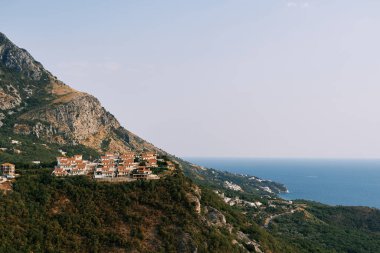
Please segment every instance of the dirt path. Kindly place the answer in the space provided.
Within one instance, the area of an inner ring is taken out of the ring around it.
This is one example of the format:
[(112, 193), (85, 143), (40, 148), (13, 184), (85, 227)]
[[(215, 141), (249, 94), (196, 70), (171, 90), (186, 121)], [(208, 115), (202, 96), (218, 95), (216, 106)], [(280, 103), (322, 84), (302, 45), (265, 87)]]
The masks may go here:
[(297, 211), (301, 211), (305, 210), (299, 207), (296, 208), (291, 210), (283, 213), (279, 214), (272, 215), (266, 218), (264, 222), (264, 227), (267, 228), (268, 228), (269, 225), (272, 220), (281, 216), (282, 216), (295, 213)]

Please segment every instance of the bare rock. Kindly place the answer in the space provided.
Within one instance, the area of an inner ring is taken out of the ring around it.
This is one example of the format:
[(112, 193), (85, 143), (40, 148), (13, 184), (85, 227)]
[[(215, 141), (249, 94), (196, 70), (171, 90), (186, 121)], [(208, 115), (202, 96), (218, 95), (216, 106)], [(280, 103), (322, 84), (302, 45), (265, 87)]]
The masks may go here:
[(3, 125), (2, 119), (3, 121), (5, 119), (5, 115), (2, 113), (0, 113), (0, 127), (4, 126)]
[(199, 214), (201, 213), (201, 204), (199, 198), (195, 195), (191, 193), (187, 193), (187, 195), (186, 195), (188, 200), (194, 207), (195, 212)]
[(21, 99), (19, 92), (13, 86), (9, 85), (2, 88), (0, 88), (0, 109), (3, 110), (7, 110), (12, 109), (20, 105), (22, 100)]
[(263, 251), (261, 249), (261, 248), (260, 244), (256, 241), (252, 239), (250, 239), (247, 235), (240, 231), (239, 230), (236, 234), (238, 240), (244, 243), (245, 247), (246, 248), (250, 251), (253, 251), (259, 253), (263, 253)]
[(31, 127), (25, 124), (15, 124), (13, 129), (14, 133), (18, 134), (27, 135), (31, 134), (32, 130), (31, 132)]
[(9, 40), (4, 34), (0, 33), (0, 62), (7, 68), (13, 71), (16, 71), (21, 73), (25, 76), (33, 80), (40, 80), (43, 74), (44, 73), (48, 73), (39, 62), (35, 61), (33, 57), (25, 50), (18, 47)]
[(224, 215), (218, 210), (212, 207), (208, 207), (210, 206), (206, 207), (205, 206), (205, 211), (206, 219), (213, 225), (219, 227), (225, 226), (226, 224), (226, 219)]

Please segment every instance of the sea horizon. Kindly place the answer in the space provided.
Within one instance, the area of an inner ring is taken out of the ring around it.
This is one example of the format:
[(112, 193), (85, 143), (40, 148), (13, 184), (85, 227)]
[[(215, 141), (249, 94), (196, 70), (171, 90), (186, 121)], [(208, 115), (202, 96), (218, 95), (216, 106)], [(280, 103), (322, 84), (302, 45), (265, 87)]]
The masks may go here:
[(242, 157), (238, 158), (234, 157), (182, 157), (184, 159), (198, 165), (223, 171), (259, 177), (263, 179), (270, 180), (284, 184), (288, 189), (290, 193), (280, 194), (281, 197), (289, 200), (302, 199), (319, 202), (330, 205), (359, 206), (366, 206), (380, 208), (380, 200), (374, 197), (380, 190), (380, 159), (374, 158), (284, 158), (258, 158)]
[(380, 157), (378, 158), (374, 157), (374, 158), (369, 157), (369, 158), (352, 157), (348, 158), (342, 157), (265, 157), (245, 156), (181, 156), (179, 157), (184, 160), (195, 159), (199, 159), (197, 158), (204, 159), (204, 158), (211, 159), (247, 159), (268, 160), (379, 160), (380, 162)]

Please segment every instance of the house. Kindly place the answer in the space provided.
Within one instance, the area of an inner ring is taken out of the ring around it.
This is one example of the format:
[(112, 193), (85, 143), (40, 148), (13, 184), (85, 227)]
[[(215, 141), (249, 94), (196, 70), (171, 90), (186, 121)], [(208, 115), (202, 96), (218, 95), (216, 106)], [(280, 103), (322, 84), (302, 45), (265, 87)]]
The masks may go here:
[(124, 177), (129, 176), (131, 171), (133, 170), (133, 168), (125, 166), (118, 166), (117, 169), (117, 177)]
[(107, 159), (109, 160), (102, 160), (101, 165), (110, 167), (114, 167), (116, 163), (117, 162), (112, 159)]
[(95, 169), (94, 178), (111, 178), (115, 177), (115, 168), (110, 166), (102, 166), (104, 167), (99, 167)]
[(8, 178), (14, 178), (15, 176), (15, 165), (10, 163), (5, 163), (1, 164), (1, 169), (3, 176), (7, 177)]
[(11, 140), (11, 144), (21, 144), (21, 142), (16, 140)]
[(100, 161), (101, 159), (101, 163), (105, 165), (110, 164), (115, 164), (119, 159), (118, 155), (113, 154), (109, 153), (108, 153), (104, 155), (102, 155)]
[(77, 154), (72, 157), (57, 157), (57, 162), (59, 166), (60, 164), (61, 163), (68, 163), (66, 162), (74, 163), (84, 161), (82, 155)]
[(70, 170), (71, 174), (69, 174), (74, 176), (77, 175), (85, 175), (85, 170), (81, 169), (80, 169), (77, 167), (73, 168), (72, 168), (71, 172)]
[(129, 151), (125, 153), (121, 155), (120, 154), (120, 158), (123, 160), (130, 160), (128, 159), (134, 160), (136, 156), (136, 153), (132, 151)]
[(74, 157), (72, 157), (76, 160), (74, 161), (82, 161), (83, 160), (83, 156), (81, 155), (74, 155)]
[(148, 176), (152, 173), (150, 169), (144, 166), (141, 166), (139, 167), (133, 171), (132, 176), (132, 178), (139, 179), (147, 179)]
[(86, 166), (87, 164), (82, 162), (80, 163), (78, 163), (75, 167), (71, 169), (71, 175), (85, 175), (87, 171), (87, 166)]
[(102, 171), (102, 167), (97, 167), (94, 172), (94, 176), (95, 180), (97, 178), (102, 178), (104, 177)]
[(55, 168), (52, 174), (59, 177), (63, 176), (67, 176), (68, 174), (68, 173), (65, 169), (61, 168)]
[(57, 157), (57, 164), (59, 167), (62, 163), (66, 163), (68, 159), (67, 157)]
[[(142, 161), (140, 164), (140, 165), (144, 165), (149, 168), (156, 168), (160, 165), (158, 165), (157, 153), (152, 151), (146, 151), (142, 153), (141, 153), (140, 157)], [(151, 179), (154, 177), (152, 176), (147, 177), (147, 178)], [(151, 173), (151, 171), (149, 169), (149, 176)], [(135, 176), (138, 177), (142, 177), (140, 176)], [(143, 173), (146, 174), (146, 172)]]
[(114, 177), (114, 173), (115, 171), (113, 167), (104, 166), (101, 170), (103, 177)]
[(158, 167), (157, 163), (157, 159), (155, 158), (151, 158), (147, 160), (146, 159), (146, 163), (148, 167)]
[(85, 164), (85, 169), (88, 174), (88, 172), (92, 172), (94, 171), (98, 164), (93, 162), (88, 162), (86, 163)]
[(152, 159), (157, 159), (157, 155), (156, 152), (148, 151), (144, 152), (141, 155), (142, 160), (146, 161)]
[(102, 158), (107, 159), (113, 160), (117, 160), (119, 159), (119, 155), (117, 154), (111, 153), (107, 153), (103, 156), (102, 157)]
[(121, 164), (125, 166), (129, 166), (129, 167), (133, 165), (134, 164), (135, 164), (134, 160), (132, 159), (124, 159), (118, 163)]
[(75, 158), (58, 157), (57, 160), (57, 167), (63, 168), (67, 170), (71, 170), (73, 168), (77, 166), (77, 162), (79, 162), (75, 160)]
[(134, 162), (136, 155), (134, 152), (130, 151), (131, 152), (128, 152), (124, 154), (120, 155), (120, 160), (119, 162), (123, 164), (129, 164)]

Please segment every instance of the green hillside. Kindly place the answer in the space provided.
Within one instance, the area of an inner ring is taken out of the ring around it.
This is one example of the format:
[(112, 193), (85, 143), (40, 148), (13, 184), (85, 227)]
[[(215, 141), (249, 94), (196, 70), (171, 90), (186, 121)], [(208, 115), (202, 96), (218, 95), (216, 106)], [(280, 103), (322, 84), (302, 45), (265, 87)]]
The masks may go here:
[(0, 234), (2, 241), (0, 248), (0, 252), (192, 252), (196, 249), (200, 252), (247, 252), (242, 243), (234, 244), (233, 240), (239, 240), (236, 236), (237, 229), (241, 229), (247, 232), (249, 236), (260, 241), (263, 248), (271, 249), (275, 252), (283, 252), (280, 241), (275, 240), (264, 230), (255, 224), (251, 223), (237, 210), (226, 205), (212, 192), (204, 188), (200, 196), (202, 208), (212, 206), (225, 214), (228, 225), (218, 226), (213, 225), (207, 220), (207, 216), (203, 211), (199, 214), (194, 210), (194, 206), (189, 199), (189, 194), (194, 194), (195, 185), (180, 173), (155, 181), (142, 181), (119, 184), (99, 183), (85, 177), (72, 177), (63, 179), (52, 177), (49, 170), (18, 170), (23, 175), (14, 183), (12, 192), (0, 195), (0, 219), (3, 223), (0, 227)]

